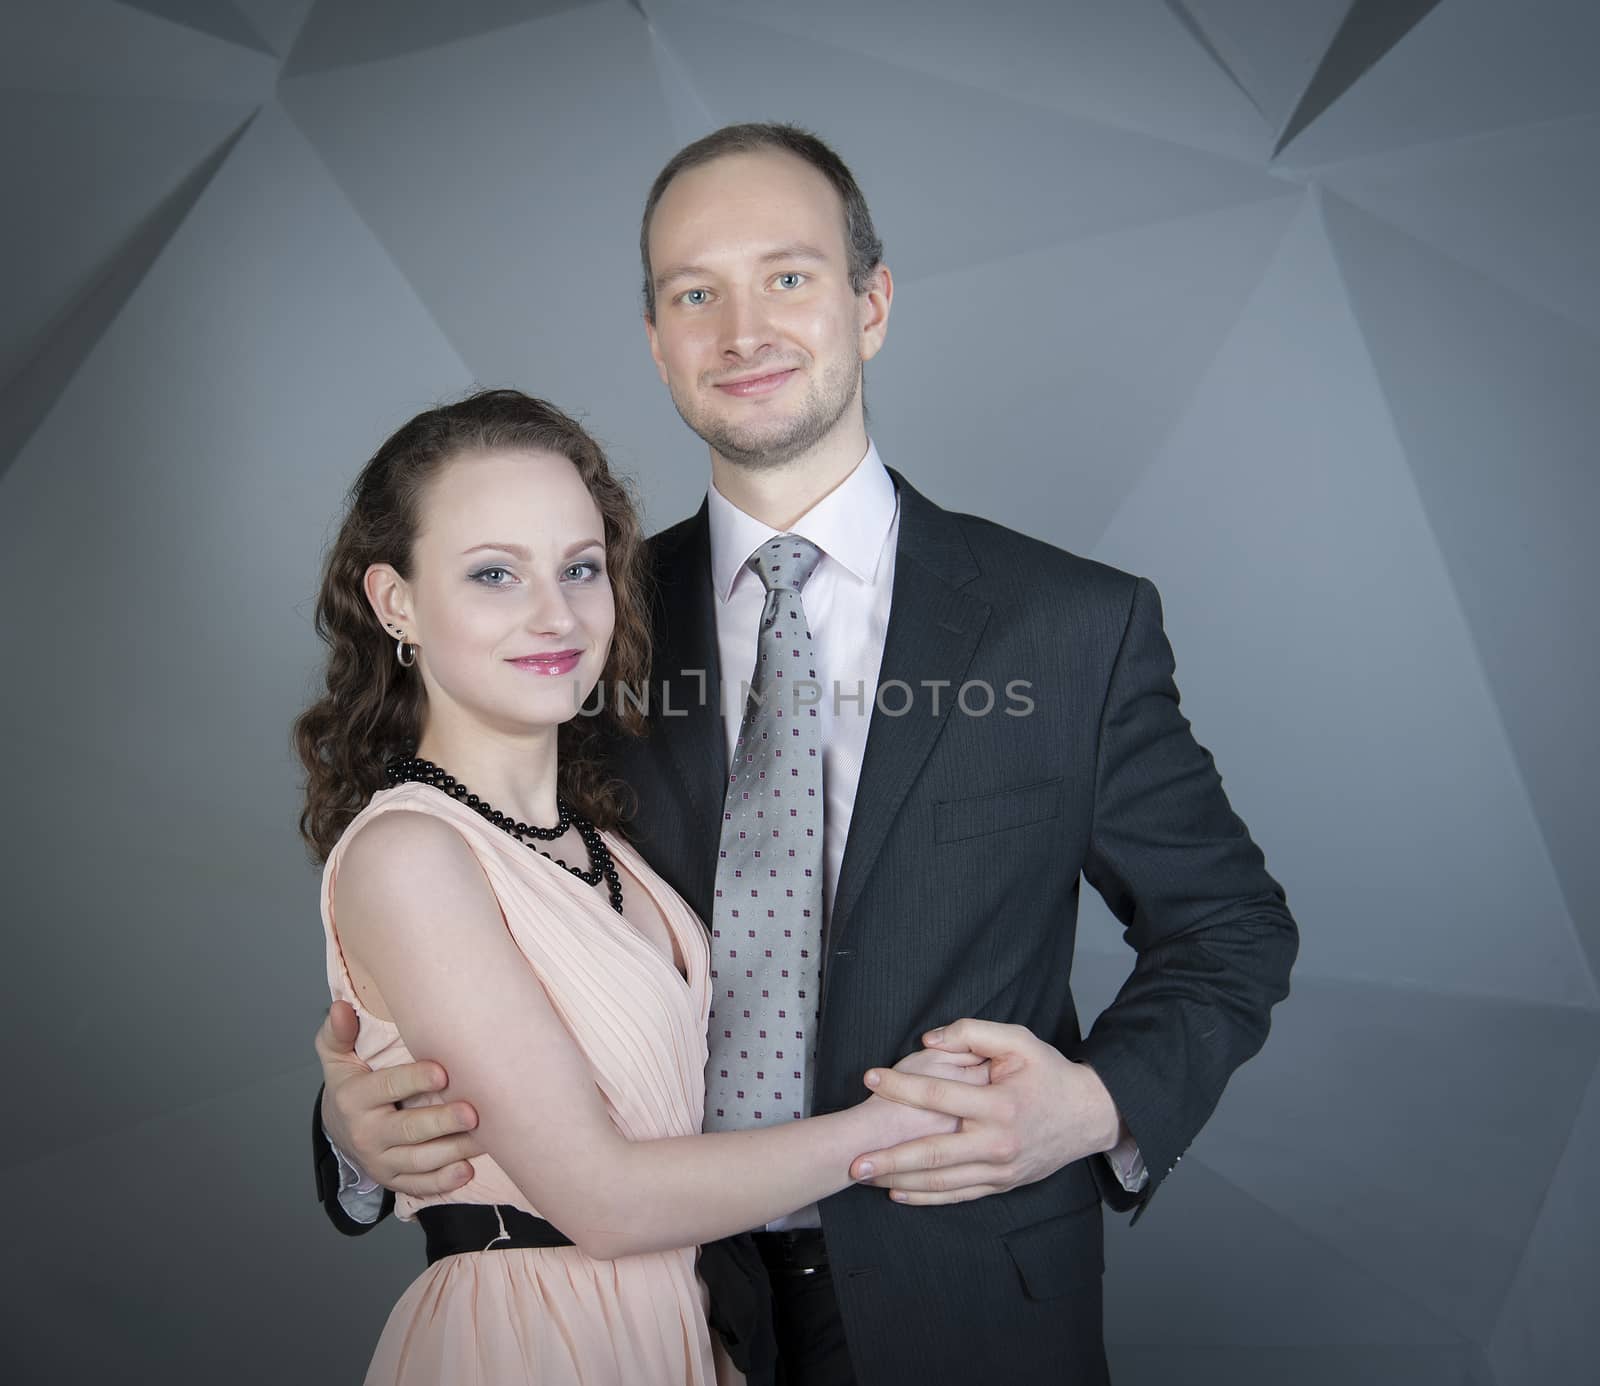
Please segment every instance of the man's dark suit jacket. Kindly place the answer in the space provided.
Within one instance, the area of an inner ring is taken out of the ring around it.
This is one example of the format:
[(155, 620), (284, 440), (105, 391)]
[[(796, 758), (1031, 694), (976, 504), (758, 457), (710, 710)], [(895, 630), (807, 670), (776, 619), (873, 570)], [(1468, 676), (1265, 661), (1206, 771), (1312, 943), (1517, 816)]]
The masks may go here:
[[(863, 1099), (862, 1073), (919, 1047), (923, 1031), (966, 1015), (1021, 1025), (1099, 1073), (1138, 1144), (1150, 1173), (1141, 1195), (1125, 1193), (1097, 1155), (1013, 1191), (946, 1207), (902, 1207), (878, 1189), (855, 1185), (821, 1203), (822, 1223), (851, 1354), (861, 1386), (970, 1382), (1091, 1386), (1106, 1379), (1101, 1332), (1102, 1202), (1138, 1217), (1215, 1107), (1229, 1074), (1264, 1043), (1271, 1007), (1285, 996), (1299, 938), (1283, 896), (1181, 712), (1156, 589), (1147, 582), (981, 520), (939, 509), (892, 472), (901, 502), (891, 613), (879, 682), (908, 684), (915, 698), (887, 687), (873, 717), (825, 946), (814, 1107), (824, 1113)], [(647, 859), (704, 919), (710, 920), (726, 770), (706, 507), (651, 541), (658, 605), (651, 731), (616, 748), (615, 765), (640, 800), (629, 833)], [(1083, 1037), (1070, 989), (1080, 875), (1100, 891), (1138, 956), (1114, 1002)], [(341, 1231), (366, 1230), (338, 1210), (331, 1158), (317, 1128), (320, 1192)]]

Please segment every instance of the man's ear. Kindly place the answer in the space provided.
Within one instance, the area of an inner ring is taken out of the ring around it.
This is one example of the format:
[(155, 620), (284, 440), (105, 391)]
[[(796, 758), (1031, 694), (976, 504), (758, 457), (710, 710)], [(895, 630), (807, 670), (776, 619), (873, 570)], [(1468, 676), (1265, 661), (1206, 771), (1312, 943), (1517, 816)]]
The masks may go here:
[(880, 262), (870, 278), (866, 289), (857, 297), (858, 311), (859, 351), (863, 362), (872, 359), (882, 347), (886, 335), (893, 295), (893, 279), (888, 266)]

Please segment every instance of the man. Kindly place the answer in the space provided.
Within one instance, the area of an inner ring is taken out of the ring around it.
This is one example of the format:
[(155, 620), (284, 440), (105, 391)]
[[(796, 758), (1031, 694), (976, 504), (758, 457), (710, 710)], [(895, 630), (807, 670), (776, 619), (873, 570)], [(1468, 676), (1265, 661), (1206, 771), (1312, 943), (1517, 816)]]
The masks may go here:
[[(668, 683), (645, 740), (615, 747), (615, 768), (638, 792), (637, 845), (713, 929), (707, 1127), (739, 1127), (857, 1102), (863, 1076), (883, 1095), (961, 1117), (960, 1131), (863, 1156), (855, 1186), (756, 1234), (771, 1275), (784, 1386), (942, 1382), (1103, 1383), (1101, 1201), (1138, 1217), (1213, 1109), (1230, 1073), (1262, 1045), (1298, 948), (1284, 900), (1181, 714), (1156, 593), (1149, 583), (929, 502), (881, 462), (865, 431), (861, 368), (884, 343), (894, 287), (860, 190), (832, 150), (791, 126), (733, 126), (681, 150), (651, 188), (641, 233), (649, 349), (683, 419), (709, 446), (712, 484), (701, 512), (651, 541), (658, 588), (657, 675)], [(438, 1064), (368, 1073), (351, 1051), (351, 1013), (340, 1012), (318, 1034), (327, 1083), (316, 1114), (320, 1188), (335, 1224), (352, 1233), (377, 1214), (323, 1142), (322, 1133), (386, 1186), (424, 1194), (463, 1184), (475, 1116), (465, 1101), (398, 1112), (392, 1104), (445, 1085)], [(1080, 874), (1102, 893), (1138, 955), (1130, 978), (1085, 1039), (1069, 991)], [(878, 1069), (925, 1042), (988, 1057), (991, 1084), (977, 1088)], [(821, 808), (819, 837), (791, 808), (769, 820), (748, 805), (775, 784)], [(772, 1101), (765, 1066), (795, 1024), (784, 1078), (804, 1076), (805, 1102)], [(789, 702), (717, 698), (719, 688), (784, 677), (808, 685)], [(778, 577), (757, 562), (774, 538), (804, 572)]]

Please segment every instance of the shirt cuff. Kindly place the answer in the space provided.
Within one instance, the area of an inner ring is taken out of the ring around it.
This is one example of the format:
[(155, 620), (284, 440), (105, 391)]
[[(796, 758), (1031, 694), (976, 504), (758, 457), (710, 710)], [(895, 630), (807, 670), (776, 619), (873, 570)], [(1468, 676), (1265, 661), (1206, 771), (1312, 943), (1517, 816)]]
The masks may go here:
[(1127, 1192), (1138, 1193), (1148, 1181), (1148, 1172), (1137, 1143), (1130, 1134), (1104, 1155), (1118, 1181)]
[(379, 1220), (384, 1192), (381, 1186), (330, 1141), (329, 1146), (336, 1158), (339, 1175), (337, 1196), (341, 1209), (355, 1222), (371, 1225)]

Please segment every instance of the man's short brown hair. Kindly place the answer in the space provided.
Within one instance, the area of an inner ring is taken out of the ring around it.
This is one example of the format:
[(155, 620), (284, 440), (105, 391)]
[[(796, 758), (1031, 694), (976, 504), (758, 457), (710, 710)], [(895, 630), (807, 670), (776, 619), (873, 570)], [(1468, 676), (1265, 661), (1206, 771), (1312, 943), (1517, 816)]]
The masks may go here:
[(655, 315), (655, 293), (648, 242), (651, 223), (658, 204), (667, 187), (679, 173), (727, 155), (778, 149), (799, 157), (824, 174), (842, 200), (850, 286), (857, 295), (864, 292), (883, 255), (883, 245), (876, 232), (869, 209), (852, 173), (836, 153), (816, 135), (791, 124), (748, 123), (725, 126), (684, 147), (663, 167), (649, 190), (641, 222), (640, 243), (645, 317), (653, 323)]

